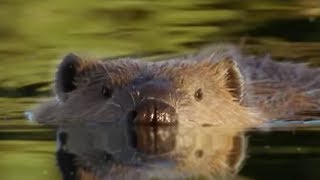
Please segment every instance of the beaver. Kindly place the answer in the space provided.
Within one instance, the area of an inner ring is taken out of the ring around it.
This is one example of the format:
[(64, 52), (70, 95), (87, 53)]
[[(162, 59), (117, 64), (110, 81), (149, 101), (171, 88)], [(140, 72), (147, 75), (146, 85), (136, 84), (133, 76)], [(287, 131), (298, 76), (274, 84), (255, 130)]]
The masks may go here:
[[(207, 49), (195, 54), (153, 62), (148, 62), (130, 58), (122, 58), (108, 61), (94, 60), (85, 60), (74, 54), (69, 54), (64, 57), (56, 72), (55, 89), (56, 98), (42, 105), (34, 111), (34, 119), (43, 124), (58, 124), (61, 132), (68, 135), (68, 143), (64, 139), (60, 149), (64, 152), (70, 153), (77, 158), (76, 174), (79, 179), (133, 179), (182, 179), (200, 176), (209, 178), (216, 177), (229, 178), (238, 172), (245, 157), (246, 143), (244, 132), (249, 128), (258, 127), (269, 121), (278, 119), (295, 120), (305, 120), (319, 117), (319, 105), (320, 70), (316, 68), (310, 68), (304, 64), (281, 63), (273, 60), (268, 56), (260, 57), (244, 55), (235, 48), (227, 46)], [(80, 140), (84, 141), (82, 146), (78, 145)]]

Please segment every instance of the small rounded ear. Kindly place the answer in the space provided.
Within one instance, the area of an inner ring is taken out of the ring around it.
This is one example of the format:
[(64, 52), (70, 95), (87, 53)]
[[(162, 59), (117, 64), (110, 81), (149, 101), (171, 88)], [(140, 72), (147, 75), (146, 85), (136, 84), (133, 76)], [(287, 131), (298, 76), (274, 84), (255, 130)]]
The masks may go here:
[(215, 70), (220, 76), (223, 84), (228, 90), (234, 98), (238, 101), (239, 101), (242, 99), (243, 91), (243, 77), (237, 64), (234, 60), (229, 59), (225, 59), (220, 61), (215, 65)]
[(229, 152), (228, 160), (228, 164), (232, 173), (236, 173), (240, 170), (246, 155), (247, 147), (247, 139), (243, 133), (241, 133), (233, 137), (232, 144), (232, 146)]
[(60, 100), (64, 101), (66, 99), (65, 94), (66, 93), (70, 92), (76, 89), (76, 85), (74, 84), (74, 80), (78, 70), (81, 65), (81, 61), (82, 61), (79, 57), (74, 54), (70, 53), (64, 57), (61, 63), (58, 68), (58, 70), (56, 74), (56, 92)]

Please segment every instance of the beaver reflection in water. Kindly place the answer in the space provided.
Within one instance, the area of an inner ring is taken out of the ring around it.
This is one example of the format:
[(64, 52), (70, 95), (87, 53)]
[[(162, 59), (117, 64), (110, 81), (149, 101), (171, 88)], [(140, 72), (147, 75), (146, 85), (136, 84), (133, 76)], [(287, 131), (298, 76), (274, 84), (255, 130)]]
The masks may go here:
[[(44, 124), (58, 124), (60, 128), (60, 149), (58, 153), (58, 158), (61, 169), (65, 172), (65, 178), (94, 179), (181, 179), (200, 176), (205, 177), (230, 177), (237, 173), (243, 160), (246, 147), (246, 139), (243, 134), (246, 129), (259, 126), (268, 120), (280, 119), (295, 120), (313, 119), (319, 116), (320, 76), (320, 69), (312, 69), (302, 64), (281, 63), (273, 61), (268, 57), (243, 56), (234, 48), (228, 47), (206, 50), (195, 55), (155, 62), (146, 62), (128, 58), (106, 61), (95, 60), (85, 61), (73, 54), (66, 55), (59, 67), (56, 75), (55, 90), (57, 98), (39, 107), (35, 112), (34, 116), (37, 121)], [(64, 161), (69, 160), (74, 163), (69, 165)], [(66, 176), (70, 171), (73, 176)]]

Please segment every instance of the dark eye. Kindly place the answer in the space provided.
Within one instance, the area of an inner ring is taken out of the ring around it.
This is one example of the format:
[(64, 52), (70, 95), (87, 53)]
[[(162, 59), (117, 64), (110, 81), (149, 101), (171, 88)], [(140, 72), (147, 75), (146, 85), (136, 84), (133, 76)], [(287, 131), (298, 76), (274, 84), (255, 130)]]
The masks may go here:
[(194, 95), (196, 101), (199, 101), (203, 99), (203, 93), (201, 88), (200, 88), (197, 90), (196, 91)]
[(113, 92), (112, 89), (109, 88), (105, 86), (103, 86), (101, 92), (101, 93), (103, 96), (108, 98), (111, 97)]

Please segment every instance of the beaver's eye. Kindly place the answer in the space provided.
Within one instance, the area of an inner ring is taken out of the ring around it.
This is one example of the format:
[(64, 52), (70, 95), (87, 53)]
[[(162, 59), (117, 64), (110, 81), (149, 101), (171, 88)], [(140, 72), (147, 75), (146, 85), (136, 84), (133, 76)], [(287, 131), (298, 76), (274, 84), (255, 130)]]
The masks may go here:
[(101, 93), (103, 96), (108, 98), (111, 97), (113, 92), (112, 89), (109, 88), (105, 86), (103, 86), (101, 92)]
[(194, 95), (195, 100), (198, 101), (202, 100), (203, 98), (203, 93), (201, 88), (200, 88), (198, 89), (197, 89)]

